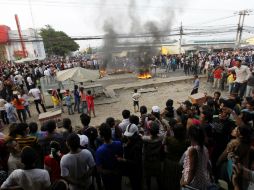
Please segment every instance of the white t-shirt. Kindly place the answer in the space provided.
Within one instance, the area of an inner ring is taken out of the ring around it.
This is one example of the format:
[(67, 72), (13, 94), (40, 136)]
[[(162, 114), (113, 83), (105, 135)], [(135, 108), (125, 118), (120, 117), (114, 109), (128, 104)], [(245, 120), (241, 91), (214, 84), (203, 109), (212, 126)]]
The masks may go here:
[(50, 76), (50, 72), (49, 69), (46, 69), (44, 72), (45, 77), (46, 76)]
[(20, 186), (22, 189), (27, 190), (44, 190), (50, 187), (50, 179), (48, 171), (41, 169), (34, 169), (28, 170), (16, 169), (18, 170), (14, 170), (2, 185), (1, 188), (6, 188), (14, 186)]
[(33, 85), (33, 81), (32, 81), (31, 77), (27, 77), (27, 81), (29, 85)]
[(140, 93), (134, 93), (132, 96), (133, 101), (139, 101), (140, 95), (141, 97)]
[(239, 68), (236, 66), (233, 67), (228, 69), (230, 71), (234, 70), (236, 74), (236, 78), (235, 82), (242, 83), (245, 81), (247, 81), (251, 73), (249, 68), (247, 66), (243, 65), (242, 64), (240, 68)]
[(69, 176), (83, 183), (86, 187), (81, 188), (70, 184), (70, 190), (81, 190), (88, 189), (92, 182), (92, 178), (91, 177), (89, 178), (82, 179), (82, 175), (83, 176), (87, 173), (89, 169), (95, 166), (95, 163), (91, 153), (87, 150), (85, 149), (80, 152), (76, 154), (71, 154), (69, 153), (63, 156), (60, 163), (61, 171), (61, 176), (65, 177), (68, 176)]
[(15, 76), (16, 79), (18, 84), (20, 85), (23, 84), (23, 77), (19, 74)]
[(39, 89), (38, 88), (34, 88), (30, 90), (29, 93), (30, 94), (34, 97), (35, 100), (37, 100), (41, 99), (41, 93)]

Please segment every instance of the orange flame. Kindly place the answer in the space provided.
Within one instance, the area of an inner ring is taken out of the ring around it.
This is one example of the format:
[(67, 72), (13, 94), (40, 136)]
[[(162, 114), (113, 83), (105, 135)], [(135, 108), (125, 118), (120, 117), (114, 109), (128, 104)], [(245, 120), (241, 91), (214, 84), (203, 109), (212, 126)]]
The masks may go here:
[(139, 79), (147, 79), (152, 78), (151, 74), (148, 72), (143, 72), (145, 73), (140, 73), (138, 76)]
[(99, 70), (99, 72), (100, 78), (104, 77), (105, 75), (106, 77), (107, 71), (103, 69)]

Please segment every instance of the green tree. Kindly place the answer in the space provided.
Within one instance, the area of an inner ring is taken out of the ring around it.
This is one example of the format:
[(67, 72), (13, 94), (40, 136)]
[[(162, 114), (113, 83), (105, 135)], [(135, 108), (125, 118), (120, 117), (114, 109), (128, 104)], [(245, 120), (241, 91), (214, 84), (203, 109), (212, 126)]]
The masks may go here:
[(70, 37), (65, 33), (62, 31), (57, 31), (49, 25), (46, 25), (44, 29), (43, 27), (40, 31), (40, 35), (42, 36), (44, 44), (45, 49), (47, 54), (50, 55), (58, 55), (63, 56), (73, 51), (75, 51), (79, 49), (79, 45)]

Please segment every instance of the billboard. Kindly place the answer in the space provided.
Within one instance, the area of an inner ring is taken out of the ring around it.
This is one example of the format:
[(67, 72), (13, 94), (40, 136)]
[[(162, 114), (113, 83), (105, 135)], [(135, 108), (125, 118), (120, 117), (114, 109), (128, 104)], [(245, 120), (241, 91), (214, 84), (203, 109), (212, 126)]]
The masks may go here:
[(10, 29), (8, 26), (4, 25), (0, 25), (0, 44), (5, 44), (9, 41), (9, 37), (8, 32)]

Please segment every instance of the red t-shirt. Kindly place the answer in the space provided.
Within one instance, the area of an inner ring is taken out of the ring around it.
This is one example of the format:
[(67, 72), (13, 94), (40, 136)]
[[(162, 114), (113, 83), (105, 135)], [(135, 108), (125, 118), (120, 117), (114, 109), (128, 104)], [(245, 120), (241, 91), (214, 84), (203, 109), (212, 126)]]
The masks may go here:
[(94, 97), (90, 95), (88, 95), (87, 94), (86, 99), (88, 106), (93, 106), (94, 104)]
[(19, 102), (15, 99), (13, 100), (13, 104), (16, 108), (18, 110), (24, 110), (25, 108), (23, 104), (25, 100), (23, 98), (19, 98)]
[(223, 70), (219, 69), (218, 69), (214, 71), (214, 78), (219, 79), (223, 78), (222, 77), (222, 74)]
[[(48, 156), (45, 156), (44, 160), (44, 164), (51, 169), (50, 176), (51, 183), (55, 182), (55, 181), (60, 179), (61, 175), (60, 162), (58, 162), (54, 157), (53, 159), (50, 155), (46, 155)], [(59, 156), (62, 157), (62, 156), (63, 155)]]

